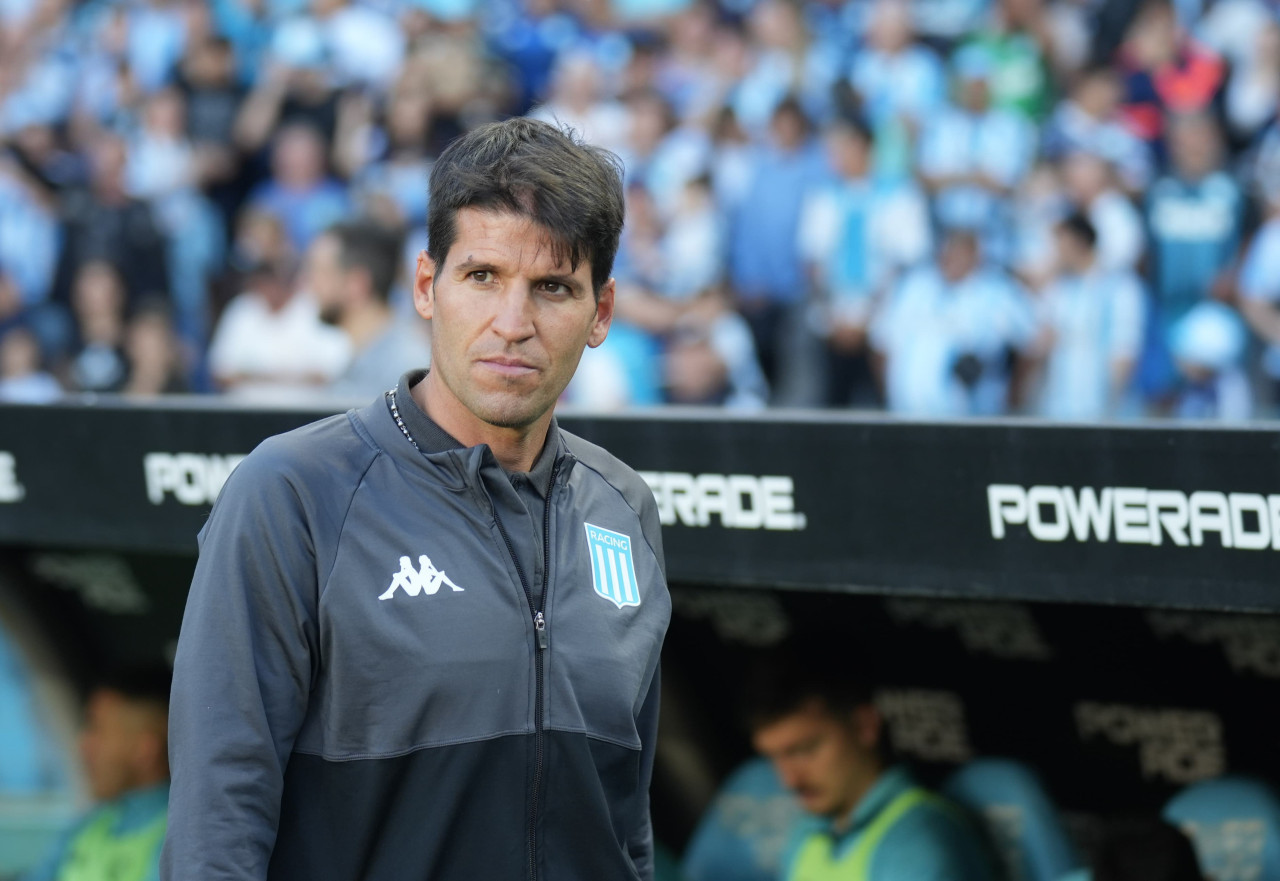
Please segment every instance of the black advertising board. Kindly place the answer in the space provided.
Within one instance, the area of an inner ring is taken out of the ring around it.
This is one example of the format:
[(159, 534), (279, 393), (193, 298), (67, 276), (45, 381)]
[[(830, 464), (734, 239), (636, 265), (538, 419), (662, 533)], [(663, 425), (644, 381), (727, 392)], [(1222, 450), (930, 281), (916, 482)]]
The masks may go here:
[[(1280, 434), (1272, 423), (1231, 430), (1163, 424), (1129, 427), (1063, 427), (1021, 421), (926, 424), (840, 414), (767, 414), (748, 418), (707, 411), (655, 411), (615, 417), (564, 415), (564, 426), (605, 446), (646, 476), (663, 511), (669, 573), (673, 583), (1229, 609), (1280, 611)], [(195, 536), (228, 472), (261, 438), (324, 416), (331, 410), (246, 410), (200, 399), (179, 399), (148, 407), (102, 402), (90, 406), (0, 407), (0, 545), (194, 554)]]

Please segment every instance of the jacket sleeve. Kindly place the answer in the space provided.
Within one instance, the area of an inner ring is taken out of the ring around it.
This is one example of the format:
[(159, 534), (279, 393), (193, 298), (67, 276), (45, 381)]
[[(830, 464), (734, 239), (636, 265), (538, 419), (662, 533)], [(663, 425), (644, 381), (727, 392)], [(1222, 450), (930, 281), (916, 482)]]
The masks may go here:
[(649, 805), (649, 789), (651, 783), (656, 752), (660, 697), (660, 663), (655, 670), (637, 720), (637, 728), (641, 737), (642, 747), (639, 770), (642, 811), (641, 817), (628, 842), (629, 854), (642, 881), (654, 881), (654, 843)]
[[(655, 665), (648, 689), (637, 716), (637, 730), (641, 739), (640, 785), (642, 794), (643, 815), (629, 842), (629, 852), (642, 881), (653, 881), (655, 873), (654, 843), (649, 805), (649, 793), (657, 749), (661, 680), (661, 665), (659, 660)], [(644, 483), (637, 478), (639, 511), (644, 534), (657, 559), (663, 582), (662, 589), (667, 590), (665, 557), (658, 511), (652, 493)]]
[(283, 460), (266, 449), (270, 441), (236, 467), (201, 533), (200, 554), (186, 606), (175, 661), (170, 717), (170, 756), (172, 779), (167, 835), (161, 859), (162, 881), (265, 879), (277, 832), (284, 770), (306, 711), (317, 654), (318, 569), (314, 537), (299, 494), (282, 474)]

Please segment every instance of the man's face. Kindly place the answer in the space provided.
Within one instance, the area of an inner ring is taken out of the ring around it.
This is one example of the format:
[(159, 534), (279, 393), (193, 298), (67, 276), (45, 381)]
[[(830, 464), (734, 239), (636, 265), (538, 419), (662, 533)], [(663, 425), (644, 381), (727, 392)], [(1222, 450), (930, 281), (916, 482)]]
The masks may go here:
[(158, 740), (146, 708), (139, 706), (113, 691), (101, 690), (92, 695), (87, 707), (85, 728), (81, 736), (80, 744), (91, 794), (98, 801), (111, 800), (137, 787), (153, 751), (158, 748)]
[(879, 716), (871, 705), (857, 708), (846, 718), (833, 713), (820, 698), (807, 701), (793, 713), (757, 729), (753, 736), (753, 744), (757, 751), (772, 762), (781, 782), (796, 795), (803, 808), (810, 813), (836, 818), (846, 817), (881, 773), (882, 765), (876, 748), (879, 737)]
[(593, 294), (590, 266), (582, 260), (575, 271), (554, 261), (547, 231), (528, 218), (511, 213), (464, 208), (456, 216), (457, 236), (440, 268), (423, 252), (419, 257), (415, 286), (416, 311), (432, 323), (432, 372), (441, 384), (446, 412), (432, 415), (474, 427), (527, 428), (549, 413), (575, 371), (585, 346), (599, 346), (607, 335), (613, 311), (614, 280), (605, 283), (597, 300)]

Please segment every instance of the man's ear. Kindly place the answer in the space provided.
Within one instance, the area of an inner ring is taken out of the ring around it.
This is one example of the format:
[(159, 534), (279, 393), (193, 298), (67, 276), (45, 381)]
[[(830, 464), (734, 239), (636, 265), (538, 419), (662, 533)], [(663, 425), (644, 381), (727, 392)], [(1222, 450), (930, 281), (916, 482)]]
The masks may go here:
[(432, 319), (434, 308), (434, 282), (436, 267), (434, 262), (425, 249), (419, 252), (416, 265), (413, 293), (415, 309), (421, 317), (428, 320)]
[(610, 278), (603, 286), (597, 299), (594, 323), (588, 338), (588, 346), (594, 348), (604, 342), (611, 324), (614, 312), (616, 284), (615, 279)]

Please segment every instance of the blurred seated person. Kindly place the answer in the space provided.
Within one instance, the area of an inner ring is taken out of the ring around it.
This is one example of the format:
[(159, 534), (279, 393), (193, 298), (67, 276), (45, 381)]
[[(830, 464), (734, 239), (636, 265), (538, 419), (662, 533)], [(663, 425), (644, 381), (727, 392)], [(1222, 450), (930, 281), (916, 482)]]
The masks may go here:
[(883, 744), (883, 722), (868, 690), (850, 677), (848, 663), (802, 664), (789, 657), (764, 669), (751, 688), (748, 720), (755, 749), (772, 761), (782, 783), (792, 790), (809, 816), (798, 828), (783, 860), (785, 881), (995, 881), (995, 864), (980, 832), (957, 807), (919, 786), (905, 766), (889, 764)]
[(169, 781), (167, 753), (168, 706), (170, 680), (167, 668), (133, 670), (103, 682), (91, 692), (86, 711), (86, 726), (80, 742), (88, 785), (96, 806), (74, 824), (44, 861), (21, 879), (30, 881), (159, 881), (159, 856), (166, 828)]
[(430, 349), (424, 323), (415, 315), (407, 317), (396, 314), (390, 305), (391, 292), (397, 279), (401, 253), (399, 236), (369, 221), (336, 224), (314, 240), (307, 257), (307, 285), (316, 300), (321, 321), (342, 331), (351, 343), (353, 356), (346, 369), (327, 386), (328, 393), (354, 398), (372, 398), (392, 387), (402, 373), (430, 364)]
[(0, 332), (0, 402), (33, 404), (50, 402), (62, 396), (61, 386), (54, 377), (43, 368), (43, 358), (39, 341), (33, 332), (22, 324), (16, 324)]
[(128, 376), (121, 393), (137, 397), (151, 397), (163, 394), (177, 394), (191, 391), (183, 361), (183, 353), (169, 307), (162, 301), (151, 300), (140, 304), (126, 327), (124, 349), (128, 364)]
[(340, 374), (349, 361), (350, 344), (342, 332), (321, 322), (315, 301), (308, 293), (295, 289), (286, 267), (275, 262), (265, 262), (249, 269), (245, 274), (246, 288), (227, 305), (215, 330), (209, 352), (209, 366), (217, 387), (240, 398), (278, 401), (296, 397), (300, 392), (317, 391)]
[(71, 389), (87, 392), (117, 392), (123, 387), (127, 373), (127, 361), (123, 350), (128, 303), (124, 279), (117, 266), (104, 260), (97, 259), (85, 262), (76, 274), (71, 296), (73, 320), (73, 342), (68, 362), (64, 365), (65, 383)]

